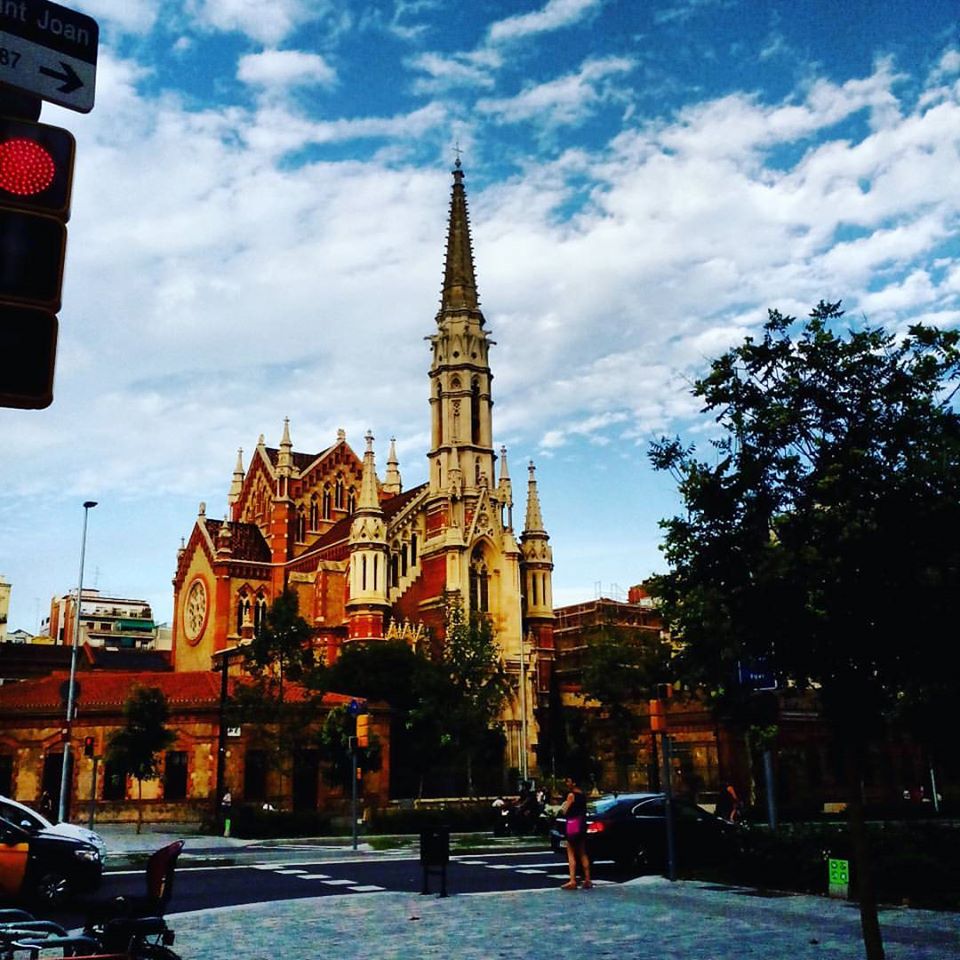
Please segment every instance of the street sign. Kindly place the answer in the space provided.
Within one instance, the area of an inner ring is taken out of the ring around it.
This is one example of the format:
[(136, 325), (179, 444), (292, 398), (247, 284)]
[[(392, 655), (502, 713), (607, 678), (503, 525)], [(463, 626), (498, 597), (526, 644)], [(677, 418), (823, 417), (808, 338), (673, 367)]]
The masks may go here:
[(51, 313), (31, 307), (0, 304), (0, 355), (3, 359), (0, 369), (0, 406), (24, 409), (43, 409), (51, 404), (53, 397), (53, 385), (58, 327), (57, 317)]
[(844, 899), (848, 898), (850, 877), (849, 861), (845, 859), (828, 858), (828, 894), (832, 897)]
[(79, 112), (88, 112), (93, 108), (99, 35), (99, 25), (90, 17), (46, 0), (0, 0), (0, 83)]

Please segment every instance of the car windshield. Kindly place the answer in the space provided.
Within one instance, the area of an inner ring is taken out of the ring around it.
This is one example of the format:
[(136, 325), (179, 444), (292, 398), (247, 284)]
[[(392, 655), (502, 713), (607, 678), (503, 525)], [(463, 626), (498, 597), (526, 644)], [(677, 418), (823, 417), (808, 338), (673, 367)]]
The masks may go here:
[(20, 824), (27, 820), (34, 829), (43, 829), (52, 826), (43, 817), (31, 809), (17, 803), (12, 802), (3, 798), (0, 802), (0, 815), (13, 823)]

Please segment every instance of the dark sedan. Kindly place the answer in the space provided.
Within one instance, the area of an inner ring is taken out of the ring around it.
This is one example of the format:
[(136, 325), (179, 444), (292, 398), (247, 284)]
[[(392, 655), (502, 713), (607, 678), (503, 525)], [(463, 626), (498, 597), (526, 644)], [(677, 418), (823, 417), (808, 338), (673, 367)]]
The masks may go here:
[(95, 890), (100, 885), (102, 874), (102, 863), (99, 851), (93, 844), (47, 830), (29, 831), (0, 817), (0, 901), (31, 901), (55, 905), (70, 894)]
[[(632, 793), (603, 796), (588, 803), (587, 822), (587, 852), (592, 860), (613, 860), (622, 869), (661, 870), (666, 862), (665, 798), (662, 793)], [(734, 827), (684, 798), (672, 798), (677, 860), (680, 866), (709, 863), (721, 856), (728, 847)], [(557, 854), (565, 852), (566, 820), (558, 816), (551, 831), (551, 846)]]

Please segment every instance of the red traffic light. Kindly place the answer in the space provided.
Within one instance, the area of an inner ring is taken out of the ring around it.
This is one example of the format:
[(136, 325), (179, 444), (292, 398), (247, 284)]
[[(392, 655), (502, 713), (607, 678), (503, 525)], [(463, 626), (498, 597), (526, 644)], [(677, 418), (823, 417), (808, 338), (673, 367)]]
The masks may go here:
[(19, 196), (32, 196), (41, 193), (49, 187), (53, 180), (56, 172), (56, 166), (53, 158), (43, 146), (31, 140), (15, 137), (0, 144), (0, 190)]
[(0, 118), (0, 206), (12, 207), (50, 214), (64, 220), (68, 220), (75, 148), (75, 142), (71, 133), (65, 129), (16, 119)]
[(92, 757), (95, 755), (96, 741), (95, 737), (87, 735), (84, 739), (84, 755), (87, 757)]

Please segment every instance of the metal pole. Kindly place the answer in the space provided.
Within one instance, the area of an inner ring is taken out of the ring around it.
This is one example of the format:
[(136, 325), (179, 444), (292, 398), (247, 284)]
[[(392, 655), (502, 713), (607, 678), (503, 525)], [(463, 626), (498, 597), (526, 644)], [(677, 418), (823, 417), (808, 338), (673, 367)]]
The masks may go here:
[(527, 719), (526, 696), (526, 671), (525, 648), (525, 639), (521, 625), (520, 644), (520, 703), (521, 713), (520, 746), (521, 750), (520, 761), (520, 770), (521, 780), (526, 782), (528, 774), (527, 763)]
[(66, 717), (66, 738), (64, 744), (63, 761), (58, 809), (58, 821), (65, 820), (68, 792), (70, 787), (69, 778), (72, 744), (72, 733), (74, 706), (74, 691), (80, 633), (80, 626), (87, 526), (89, 510), (98, 504), (94, 501), (87, 501), (83, 503), (84, 515), (74, 629), (74, 637), (71, 658)]
[(766, 795), (768, 818), (768, 823), (771, 830), (776, 830), (778, 825), (776, 800), (775, 793), (775, 782), (772, 751), (768, 748), (763, 752), (763, 758), (766, 788)]
[(223, 804), (223, 799), (225, 792), (225, 773), (227, 733), (226, 722), (226, 705), (228, 690), (228, 674), (229, 660), (228, 653), (225, 648), (221, 653), (221, 679), (217, 762), (216, 773), (216, 788), (214, 796), (214, 822), (220, 825), (220, 834), (225, 827)]
[(91, 778), (91, 787), (89, 807), (89, 828), (92, 832), (94, 828), (95, 816), (96, 795), (97, 773), (100, 757), (95, 755), (93, 758), (93, 764)]
[(672, 793), (671, 759), (670, 738), (665, 731), (662, 735), (662, 749), (664, 772), (665, 821), (667, 860), (667, 870), (668, 880), (676, 881), (676, 858)]
[(352, 761), (352, 840), (353, 850), (358, 850), (357, 811), (358, 798), (357, 779), (357, 749), (355, 745), (351, 751)]

